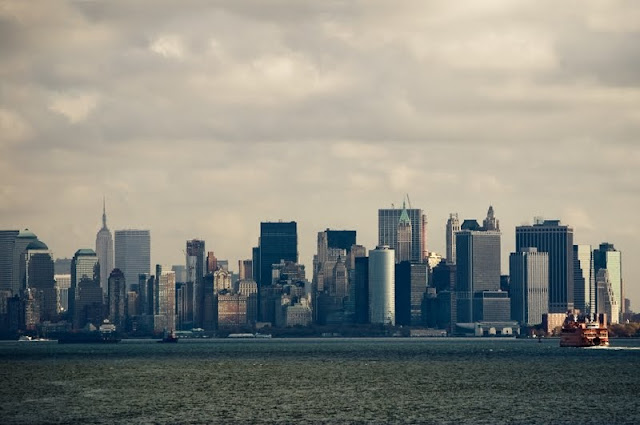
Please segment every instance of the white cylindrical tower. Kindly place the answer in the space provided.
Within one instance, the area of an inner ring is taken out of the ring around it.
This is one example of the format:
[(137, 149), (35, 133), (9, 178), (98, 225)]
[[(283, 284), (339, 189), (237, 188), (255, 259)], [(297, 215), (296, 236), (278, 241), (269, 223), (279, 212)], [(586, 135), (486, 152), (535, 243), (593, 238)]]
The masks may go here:
[(395, 325), (395, 251), (388, 246), (384, 245), (370, 251), (369, 256), (369, 317), (372, 324), (381, 323)]

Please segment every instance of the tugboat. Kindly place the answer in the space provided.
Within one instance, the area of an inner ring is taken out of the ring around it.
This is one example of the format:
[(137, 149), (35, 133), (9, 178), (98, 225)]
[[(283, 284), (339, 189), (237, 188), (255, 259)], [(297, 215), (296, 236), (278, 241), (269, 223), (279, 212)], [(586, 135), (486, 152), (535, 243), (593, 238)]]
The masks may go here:
[(178, 342), (178, 338), (173, 330), (167, 333), (166, 333), (162, 339), (163, 340), (159, 340), (158, 343), (176, 343)]
[(606, 326), (606, 314), (592, 315), (580, 315), (569, 313), (566, 318), (562, 327), (561, 332), (560, 347), (586, 347), (609, 346), (608, 330)]

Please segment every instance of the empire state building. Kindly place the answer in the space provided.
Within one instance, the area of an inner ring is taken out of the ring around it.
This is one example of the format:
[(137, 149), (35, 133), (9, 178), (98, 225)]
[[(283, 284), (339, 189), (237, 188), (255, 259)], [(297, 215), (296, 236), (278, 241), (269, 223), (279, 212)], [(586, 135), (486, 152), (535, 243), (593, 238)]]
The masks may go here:
[(102, 227), (97, 234), (96, 239), (96, 252), (100, 266), (100, 285), (104, 294), (107, 291), (108, 279), (110, 273), (113, 269), (114, 261), (114, 247), (112, 235), (107, 226), (106, 219), (106, 207), (104, 201), (103, 203)]

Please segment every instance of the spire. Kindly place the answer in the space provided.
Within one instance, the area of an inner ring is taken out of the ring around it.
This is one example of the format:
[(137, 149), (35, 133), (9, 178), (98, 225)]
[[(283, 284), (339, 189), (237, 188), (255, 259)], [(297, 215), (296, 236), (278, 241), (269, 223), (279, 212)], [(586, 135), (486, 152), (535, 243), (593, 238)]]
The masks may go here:
[(103, 197), (103, 216), (102, 214), (103, 229), (107, 229), (106, 218), (106, 201), (104, 195)]
[(411, 222), (406, 209), (406, 205), (404, 201), (403, 202), (403, 207), (399, 221), (399, 224), (411, 224)]

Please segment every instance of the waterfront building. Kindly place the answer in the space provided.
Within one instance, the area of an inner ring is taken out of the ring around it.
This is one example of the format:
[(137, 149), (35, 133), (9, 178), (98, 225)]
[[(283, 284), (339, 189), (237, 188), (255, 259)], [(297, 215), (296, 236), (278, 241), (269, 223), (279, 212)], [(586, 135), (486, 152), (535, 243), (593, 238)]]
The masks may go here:
[(365, 256), (355, 258), (354, 279), (352, 287), (354, 310), (354, 323), (361, 324), (369, 323), (369, 258)]
[(11, 290), (14, 295), (19, 295), (21, 290), (24, 289), (23, 275), (21, 275), (21, 258), (28, 245), (37, 241), (37, 236), (26, 228), (18, 233), (14, 240), (12, 257), (11, 286)]
[(548, 313), (549, 264), (548, 253), (538, 252), (536, 248), (521, 248), (519, 252), (510, 254), (509, 264), (510, 276), (511, 319), (517, 321), (522, 325), (531, 326), (541, 324), (543, 314)]
[(186, 264), (187, 278), (188, 288), (192, 288), (191, 294), (192, 300), (189, 306), (191, 309), (186, 313), (188, 322), (193, 322), (194, 327), (203, 327), (203, 319), (204, 299), (205, 295), (204, 288), (204, 277), (207, 273), (207, 265), (205, 255), (205, 240), (193, 239), (186, 241)]
[(150, 274), (151, 270), (150, 249), (150, 230), (115, 230), (115, 257), (114, 268), (120, 269), (123, 273), (128, 286), (130, 287), (138, 278), (139, 274)]
[(597, 293), (596, 297), (597, 301), (597, 314), (606, 314), (608, 325), (619, 323), (619, 317), (620, 315), (618, 302), (609, 273), (608, 269), (604, 268), (600, 268), (596, 274), (596, 281)]
[(103, 202), (102, 227), (98, 232), (96, 236), (96, 247), (95, 251), (97, 255), (100, 266), (100, 284), (105, 294), (107, 293), (108, 279), (112, 270), (114, 269), (114, 246), (111, 232), (107, 226), (106, 205), (104, 199)]
[(509, 322), (511, 314), (510, 301), (509, 294), (499, 290), (494, 291), (483, 291), (474, 293), (473, 322)]
[(549, 313), (565, 313), (574, 308), (574, 292), (573, 229), (560, 223), (560, 220), (543, 220), (537, 219), (533, 225), (516, 226), (516, 251), (529, 247), (535, 247), (540, 252), (547, 252), (549, 256)]
[(286, 327), (303, 326), (309, 326), (312, 321), (312, 311), (306, 299), (302, 299), (301, 302), (286, 307)]
[(245, 326), (247, 323), (247, 296), (240, 294), (234, 294), (227, 292), (225, 293), (217, 294), (218, 315), (217, 320), (219, 328), (238, 327)]
[(46, 244), (38, 240), (34, 240), (25, 249), (21, 256), (20, 271), (22, 289), (30, 289), (37, 300), (39, 311), (39, 318), (43, 321), (55, 321), (57, 318), (57, 296), (55, 287), (53, 258)]
[(591, 245), (573, 245), (574, 258), (573, 262), (574, 266), (574, 308), (579, 310), (584, 313), (589, 314), (595, 313), (595, 305), (596, 293), (595, 276), (593, 252)]
[[(606, 242), (604, 242), (593, 252), (594, 264), (594, 270), (597, 276), (598, 271), (605, 268), (608, 272), (608, 279), (611, 285), (612, 295), (619, 310), (624, 309), (624, 299), (622, 277), (621, 252), (615, 249), (614, 245)], [(617, 323), (619, 317), (610, 319), (615, 320), (613, 323)], [(620, 315), (625, 311), (619, 311)]]
[(427, 264), (423, 263), (412, 263), (408, 261), (403, 261), (395, 265), (395, 317), (397, 325), (408, 326), (418, 326), (423, 323), (422, 312), (423, 302), (427, 289), (427, 277), (428, 275)]
[(456, 243), (455, 236), (456, 232), (460, 231), (460, 222), (457, 213), (451, 213), (447, 222), (446, 227), (446, 261), (449, 263), (455, 264), (456, 258)]
[(421, 209), (397, 209), (394, 208), (390, 209), (378, 209), (378, 245), (382, 246), (386, 245), (395, 250), (398, 249), (398, 227), (403, 211), (408, 216), (411, 226), (411, 253), (409, 261), (418, 263), (423, 262), (428, 255), (427, 244), (426, 216)]
[[(85, 304), (85, 302), (93, 303), (96, 298), (91, 290), (95, 289), (87, 282), (92, 281), (96, 283), (98, 288), (100, 288), (99, 281), (99, 264), (97, 255), (92, 249), (79, 249), (75, 253), (71, 263), (71, 281), (68, 302), (70, 317), (74, 324), (74, 329), (85, 324), (79, 325)], [(80, 295), (80, 283), (85, 281), (85, 299), (82, 304), (78, 304)], [(102, 296), (99, 300), (102, 301)]]
[(471, 323), (479, 316), (473, 312), (475, 294), (485, 291), (498, 291), (500, 287), (501, 257), (500, 253), (501, 243), (501, 235), (499, 231), (491, 230), (485, 230), (474, 220), (465, 220), (460, 231), (456, 233), (456, 281), (457, 303), (457, 321), (461, 323)]
[(369, 285), (369, 315), (370, 323), (375, 324), (386, 324), (395, 325), (395, 251), (388, 246), (378, 246), (369, 252), (369, 265), (368, 269)]
[(89, 324), (97, 328), (101, 325), (104, 318), (104, 306), (103, 299), (104, 295), (99, 283), (97, 273), (93, 279), (84, 275), (77, 284), (77, 298), (75, 302), (73, 320), (73, 328), (80, 329)]
[(0, 291), (13, 291), (12, 279), (14, 243), (16, 238), (21, 231), (15, 230), (0, 230)]
[(119, 330), (123, 330), (126, 324), (128, 309), (128, 304), (127, 287), (124, 275), (120, 269), (113, 269), (109, 275), (107, 282), (108, 296), (108, 316), (111, 323)]
[(298, 263), (298, 247), (297, 224), (294, 220), (290, 222), (260, 222), (260, 229), (259, 252), (259, 263), (260, 273), (257, 280), (258, 286), (261, 287), (270, 285), (272, 281), (272, 265), (280, 263), (283, 260)]
[(154, 314), (154, 332), (157, 333), (168, 331), (172, 331), (176, 329), (175, 304), (175, 273), (172, 271), (163, 271), (161, 266), (156, 266), (156, 274), (155, 281), (156, 285), (155, 292), (156, 296)]
[(246, 305), (247, 305), (246, 309), (247, 323), (249, 324), (253, 324), (257, 321), (258, 317), (258, 313), (257, 296), (258, 290), (257, 283), (250, 279), (244, 279), (239, 281), (238, 286), (238, 293), (247, 297)]

